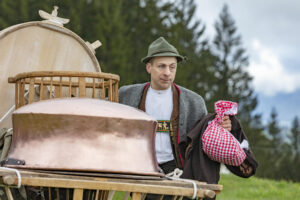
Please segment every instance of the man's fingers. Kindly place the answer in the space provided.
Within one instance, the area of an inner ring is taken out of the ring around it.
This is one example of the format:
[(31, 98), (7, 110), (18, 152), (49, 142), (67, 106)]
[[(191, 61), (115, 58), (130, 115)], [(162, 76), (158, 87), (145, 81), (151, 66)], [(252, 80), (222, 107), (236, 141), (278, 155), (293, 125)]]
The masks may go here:
[(244, 175), (245, 173), (245, 168), (242, 166), (240, 166), (240, 170), (241, 170)]
[(222, 127), (228, 131), (231, 131), (232, 126), (230, 121), (225, 121), (227, 122), (221, 122), (220, 125)]
[(252, 167), (244, 163), (243, 162), (240, 166), (240, 170), (242, 171), (244, 175), (248, 175), (247, 176), (251, 174), (253, 170)]
[(248, 165), (243, 162), (240, 166), (240, 167), (244, 169), (247, 168)]
[(249, 175), (252, 173), (252, 168), (251, 167), (247, 167), (249, 168), (246, 170), (246, 174)]
[[(225, 129), (230, 132), (232, 127), (231, 122), (231, 121), (228, 115), (227, 115), (223, 116), (223, 117), (221, 122), (219, 122), (220, 126), (224, 128)], [(218, 115), (216, 115), (216, 117), (217, 119)]]
[(228, 115), (224, 115), (226, 116), (223, 116), (222, 121), (225, 121), (230, 120), (229, 116)]

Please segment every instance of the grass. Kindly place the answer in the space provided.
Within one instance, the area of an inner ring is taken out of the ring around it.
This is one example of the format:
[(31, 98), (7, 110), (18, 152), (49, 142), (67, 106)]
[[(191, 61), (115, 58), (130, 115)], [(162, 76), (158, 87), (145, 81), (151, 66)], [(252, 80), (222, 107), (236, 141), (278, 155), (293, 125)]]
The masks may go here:
[(253, 177), (246, 179), (235, 176), (231, 174), (222, 174), (219, 183), (223, 185), (223, 189), (221, 193), (217, 196), (217, 200), (300, 200), (300, 183), (293, 183), (285, 181), (277, 181)]
[[(223, 185), (223, 189), (221, 193), (217, 195), (217, 200), (300, 200), (300, 183), (293, 183), (285, 181), (277, 181), (259, 178), (253, 177), (247, 179), (241, 178), (231, 174), (222, 174), (220, 179), (219, 184)], [(113, 200), (122, 200), (126, 192), (116, 192), (114, 196)]]

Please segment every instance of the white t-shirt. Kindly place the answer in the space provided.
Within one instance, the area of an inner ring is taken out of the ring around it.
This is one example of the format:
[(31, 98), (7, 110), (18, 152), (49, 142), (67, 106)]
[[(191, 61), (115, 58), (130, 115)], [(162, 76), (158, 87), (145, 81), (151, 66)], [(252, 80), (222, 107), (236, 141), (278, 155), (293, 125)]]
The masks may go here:
[[(157, 120), (170, 120), (173, 108), (173, 100), (172, 87), (168, 87), (170, 88), (166, 90), (155, 90), (150, 87), (152, 86), (150, 86), (147, 92), (145, 106), (146, 113), (150, 115)], [(156, 134), (155, 145), (156, 155), (158, 163), (161, 164), (169, 161), (174, 159), (173, 153), (172, 150), (171, 142), (169, 133), (163, 132), (157, 132)]]

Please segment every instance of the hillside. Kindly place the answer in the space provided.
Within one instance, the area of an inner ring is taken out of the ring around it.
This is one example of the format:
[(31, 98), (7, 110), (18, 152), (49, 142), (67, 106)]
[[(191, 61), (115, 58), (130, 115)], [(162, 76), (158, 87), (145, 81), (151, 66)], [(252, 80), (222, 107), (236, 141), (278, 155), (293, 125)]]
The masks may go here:
[(277, 181), (264, 179), (253, 177), (246, 179), (235, 176), (231, 174), (222, 174), (219, 184), (222, 184), (224, 187), (222, 192), (217, 196), (217, 200), (293, 200), (300, 199), (300, 183), (294, 183), (283, 181)]

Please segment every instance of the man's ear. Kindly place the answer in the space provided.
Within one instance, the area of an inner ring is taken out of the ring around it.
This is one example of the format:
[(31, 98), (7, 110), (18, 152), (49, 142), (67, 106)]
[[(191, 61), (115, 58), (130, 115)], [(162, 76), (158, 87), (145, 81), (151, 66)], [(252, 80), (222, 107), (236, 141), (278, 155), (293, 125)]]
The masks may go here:
[(149, 74), (151, 74), (151, 63), (146, 63), (146, 69)]

